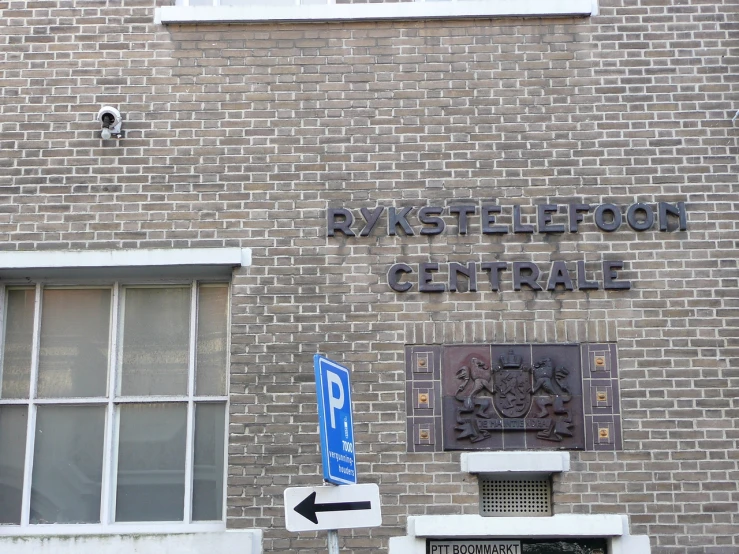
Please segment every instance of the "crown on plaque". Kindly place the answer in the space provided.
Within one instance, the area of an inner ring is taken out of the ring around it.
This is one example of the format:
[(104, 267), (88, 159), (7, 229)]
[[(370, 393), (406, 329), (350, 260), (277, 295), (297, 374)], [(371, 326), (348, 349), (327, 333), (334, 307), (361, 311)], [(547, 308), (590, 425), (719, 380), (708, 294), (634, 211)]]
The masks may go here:
[(499, 358), (503, 368), (518, 368), (522, 366), (523, 360), (521, 356), (514, 354), (513, 350), (509, 350), (507, 354)]

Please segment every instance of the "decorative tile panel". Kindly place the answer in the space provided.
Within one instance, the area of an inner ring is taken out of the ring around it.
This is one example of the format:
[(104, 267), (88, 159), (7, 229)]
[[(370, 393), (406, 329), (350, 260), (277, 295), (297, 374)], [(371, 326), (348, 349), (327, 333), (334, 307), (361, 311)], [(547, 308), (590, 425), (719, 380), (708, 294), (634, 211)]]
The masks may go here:
[(583, 362), (587, 369), (584, 373), (583, 384), (584, 388), (590, 391), (584, 403), (586, 442), (586, 450), (620, 450), (622, 443), (620, 412), (620, 397), (618, 377), (617, 352), (615, 344), (585, 344), (581, 346)]
[(416, 346), (406, 348), (406, 403), (407, 425), (407, 443), (409, 452), (438, 451), (442, 450), (441, 438), (442, 420), (440, 407), (441, 403), (441, 361), (440, 357), (441, 347), (435, 346)]

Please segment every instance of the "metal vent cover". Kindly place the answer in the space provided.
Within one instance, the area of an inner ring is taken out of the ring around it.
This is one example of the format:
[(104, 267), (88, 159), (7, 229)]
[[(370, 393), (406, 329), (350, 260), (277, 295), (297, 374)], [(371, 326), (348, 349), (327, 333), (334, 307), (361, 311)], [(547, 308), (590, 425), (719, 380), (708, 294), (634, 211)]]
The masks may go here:
[(552, 515), (551, 500), (551, 482), (549, 477), (511, 478), (502, 478), (498, 476), (480, 476), (480, 512), (482, 516), (548, 516)]

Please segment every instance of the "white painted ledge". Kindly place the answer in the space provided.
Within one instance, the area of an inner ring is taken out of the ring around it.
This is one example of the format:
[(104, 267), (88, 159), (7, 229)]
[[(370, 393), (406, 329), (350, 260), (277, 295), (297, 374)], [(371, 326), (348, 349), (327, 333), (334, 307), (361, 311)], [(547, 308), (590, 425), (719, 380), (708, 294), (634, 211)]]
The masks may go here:
[(169, 266), (206, 265), (227, 265), (231, 266), (250, 265), (250, 249), (232, 248), (201, 248), (163, 249), (135, 249), (71, 251), (67, 250), (53, 251), (0, 251), (0, 267), (10, 269), (43, 268), (76, 267)]
[(383, 20), (492, 17), (548, 17), (589, 16), (597, 13), (597, 4), (592, 0), (472, 0), (425, 2), (384, 2), (361, 4), (324, 4), (281, 6), (272, 6), (265, 0), (265, 5), (239, 6), (166, 6), (155, 9), (155, 22), (164, 24), (187, 23), (221, 23), (277, 21)]
[(389, 554), (426, 554), (426, 542), (428, 538), (445, 539), (466, 538), (489, 539), (563, 539), (601, 538), (606, 539), (609, 554), (651, 554), (650, 539), (646, 536), (632, 536), (629, 532), (628, 516), (619, 514), (562, 514), (549, 517), (485, 517), (474, 515), (460, 515), (412, 516), (407, 519), (407, 536), (389, 538)]
[(452, 538), (456, 537), (479, 538), (501, 538), (514, 537), (537, 538), (602, 538), (629, 535), (627, 516), (612, 514), (559, 514), (551, 517), (484, 517), (477, 515), (412, 516), (408, 518), (407, 527), (408, 535), (414, 537)]
[[(606, 537), (609, 554), (651, 554), (651, 548), (648, 536), (636, 536), (624, 535), (615, 537)], [(408, 536), (392, 537), (389, 541), (389, 554), (426, 554), (426, 538), (420, 538)], [(528, 537), (515, 537), (519, 539)], [(575, 539), (578, 537), (569, 537)]]
[(570, 471), (570, 452), (531, 451), (525, 452), (512, 451), (510, 452), (486, 452), (462, 453), (460, 459), (462, 472), (477, 474), (514, 475), (546, 475)]
[(191, 276), (204, 273), (219, 274), (230, 274), (234, 267), (251, 265), (251, 250), (247, 248), (164, 248), (160, 249), (132, 249), (72, 251), (68, 250), (50, 251), (0, 251), (0, 279), (25, 278), (62, 278), (68, 276), (103, 277), (114, 274), (118, 276), (178, 275)]
[(219, 553), (262, 554), (262, 530), (231, 530), (213, 533), (171, 534), (148, 535), (136, 534), (132, 535), (58, 536), (30, 537), (0, 537), (0, 551), (4, 554), (160, 554), (168, 553), (185, 554), (210, 554)]

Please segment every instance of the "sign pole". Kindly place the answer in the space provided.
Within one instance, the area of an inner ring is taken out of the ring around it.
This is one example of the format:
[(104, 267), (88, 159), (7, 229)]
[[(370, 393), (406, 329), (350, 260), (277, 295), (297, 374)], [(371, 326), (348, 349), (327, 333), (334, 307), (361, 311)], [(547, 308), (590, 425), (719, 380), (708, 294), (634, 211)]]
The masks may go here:
[(328, 530), (328, 554), (339, 554), (339, 549), (338, 530)]

